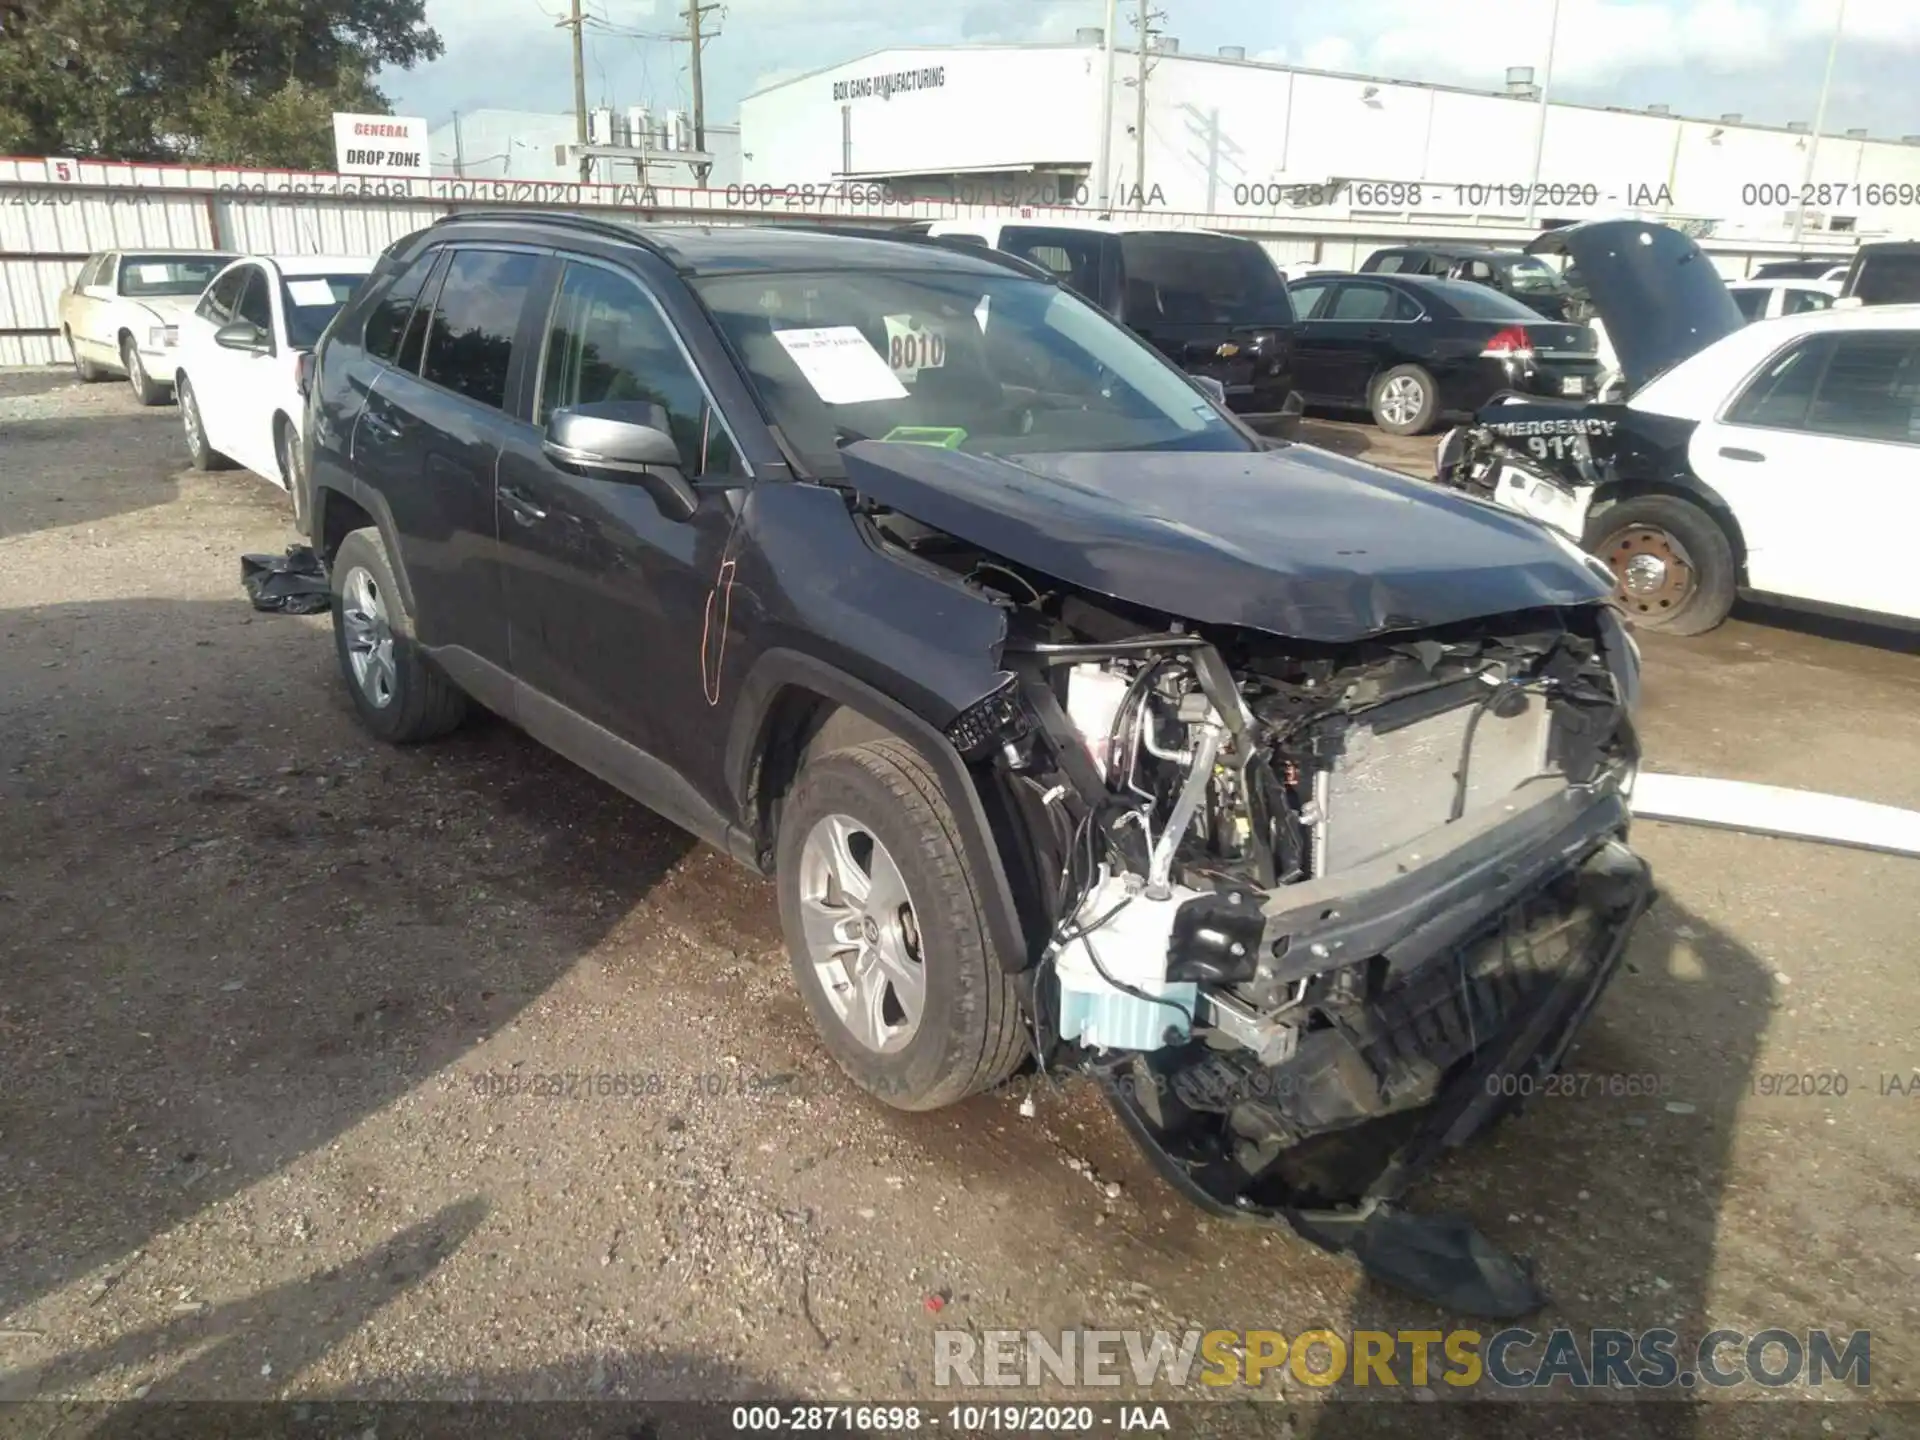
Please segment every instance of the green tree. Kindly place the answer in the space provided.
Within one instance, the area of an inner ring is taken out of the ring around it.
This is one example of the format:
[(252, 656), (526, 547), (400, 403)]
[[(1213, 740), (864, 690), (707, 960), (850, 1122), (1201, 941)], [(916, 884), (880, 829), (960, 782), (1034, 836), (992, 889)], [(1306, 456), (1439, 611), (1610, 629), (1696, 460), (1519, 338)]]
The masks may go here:
[(407, 68), (443, 53), (442, 41), (424, 21), (424, 0), (0, 0), (0, 153), (69, 155), (135, 161), (173, 160), (325, 169), (333, 158), (329, 115), (335, 110), (382, 113), (391, 107), (371, 79), (381, 67)]

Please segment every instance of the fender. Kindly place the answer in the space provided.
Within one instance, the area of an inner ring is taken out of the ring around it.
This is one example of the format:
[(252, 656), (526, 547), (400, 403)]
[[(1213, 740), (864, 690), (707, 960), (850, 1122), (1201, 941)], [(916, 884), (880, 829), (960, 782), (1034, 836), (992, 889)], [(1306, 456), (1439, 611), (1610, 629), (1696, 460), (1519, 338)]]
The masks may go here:
[[(342, 470), (323, 481), (316, 478), (313, 483), (309, 538), (316, 544), (326, 536), (326, 517), (329, 495), (336, 493), (346, 496), (372, 517), (384, 541), (388, 559), (409, 614), (419, 614), (391, 511), (382, 495), (349, 472)], [(322, 559), (331, 562), (331, 555), (323, 555)]]
[(726, 780), (735, 812), (750, 831), (754, 763), (767, 747), (777, 696), (789, 686), (807, 690), (860, 713), (910, 743), (934, 769), (960, 829), (962, 847), (981, 896), (988, 934), (1007, 970), (1018, 972), (1031, 963), (1033, 946), (1023, 929), (1002, 858), (972, 776), (963, 759), (939, 729), (889, 696), (817, 658), (798, 651), (776, 647), (761, 655), (745, 680), (735, 706), (725, 753)]

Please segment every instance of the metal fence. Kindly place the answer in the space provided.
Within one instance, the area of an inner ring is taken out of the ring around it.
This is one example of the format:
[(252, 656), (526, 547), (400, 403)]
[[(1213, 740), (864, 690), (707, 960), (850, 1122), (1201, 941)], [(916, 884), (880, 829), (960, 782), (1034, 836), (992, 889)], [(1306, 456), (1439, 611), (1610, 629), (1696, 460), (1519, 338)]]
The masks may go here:
[[(1084, 220), (1092, 213), (1086, 207), (972, 204), (897, 198), (883, 185), (826, 180), (818, 185), (739, 185), (716, 189), (454, 178), (400, 180), (318, 173), (137, 165), (56, 158), (0, 158), (0, 366), (63, 364), (69, 356), (59, 331), (58, 297), (88, 255), (105, 249), (203, 247), (252, 253), (368, 255), (455, 209), (576, 209), (651, 224), (794, 224), (839, 227), (889, 226), (917, 220)], [(1256, 238), (1278, 262), (1311, 262), (1337, 269), (1353, 268), (1375, 247), (1417, 239), (1465, 239), (1513, 247), (1533, 237), (1521, 214), (1370, 213), (1353, 202), (1364, 186), (1349, 187), (1309, 212), (1281, 207), (1275, 215), (1227, 216), (1157, 210), (1126, 212), (1126, 222), (1160, 227), (1228, 230)], [(1776, 245), (1707, 239), (1702, 242), (1725, 274), (1744, 275), (1758, 262), (1785, 253)], [(1803, 245), (1804, 252), (1846, 258), (1851, 244), (1824, 239)]]

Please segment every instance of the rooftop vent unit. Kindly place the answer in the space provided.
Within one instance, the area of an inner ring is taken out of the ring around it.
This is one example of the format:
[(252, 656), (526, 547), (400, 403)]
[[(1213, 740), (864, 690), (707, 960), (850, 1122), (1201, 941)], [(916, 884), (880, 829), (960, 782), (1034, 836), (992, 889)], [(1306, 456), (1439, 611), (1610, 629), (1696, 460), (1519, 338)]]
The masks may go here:
[(1508, 95), (1531, 95), (1534, 91), (1534, 69), (1530, 66), (1510, 66), (1506, 71), (1505, 90)]
[(1901, 137), (1901, 143), (1911, 145), (1920, 145), (1920, 135), (1906, 135)]
[(1805, 134), (1810, 133), (1810, 122), (1797, 120), (1788, 123), (1786, 128), (1790, 133)]
[(1154, 42), (1154, 49), (1164, 53), (1179, 53), (1179, 42), (1177, 38), (1168, 36), (1160, 36)]
[(1646, 114), (1658, 116), (1668, 116), (1672, 114), (1671, 105), (1664, 103), (1656, 103), (1646, 106)]
[(1869, 131), (1865, 128), (1853, 128), (1846, 131), (1846, 137), (1850, 139), (1863, 140), (1869, 138)]
[(1744, 117), (1742, 113), (1738, 112), (1723, 113), (1720, 117), (1720, 121), (1725, 124), (1740, 124), (1744, 122)]
[(1075, 43), (1084, 45), (1100, 46), (1104, 44), (1104, 30), (1100, 27), (1081, 27), (1075, 30)]
[(1240, 45), (1226, 45), (1219, 47), (1218, 57), (1232, 60), (1243, 60), (1247, 59), (1245, 47)]

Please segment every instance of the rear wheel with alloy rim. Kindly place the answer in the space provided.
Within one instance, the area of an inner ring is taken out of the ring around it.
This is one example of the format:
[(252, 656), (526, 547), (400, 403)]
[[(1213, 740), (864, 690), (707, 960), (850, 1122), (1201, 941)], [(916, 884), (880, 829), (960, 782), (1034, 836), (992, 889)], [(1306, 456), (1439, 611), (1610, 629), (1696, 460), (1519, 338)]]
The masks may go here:
[(333, 592), (332, 614), (338, 660), (351, 698), (362, 723), (375, 734), (393, 743), (410, 743), (434, 738), (455, 729), (466, 712), (467, 698), (414, 642), (412, 626), (378, 530), (370, 527), (352, 532), (341, 544), (329, 569)]
[(1736, 579), (1732, 548), (1725, 531), (1705, 510), (1674, 495), (1639, 495), (1610, 505), (1590, 518), (1585, 546), (1610, 566), (1616, 582), (1616, 601), (1635, 624), (1683, 635), (1697, 635), (1715, 628), (1727, 617), (1735, 597)]
[(1431, 428), (1438, 413), (1437, 387), (1431, 375), (1418, 365), (1401, 365), (1388, 370), (1375, 381), (1371, 398), (1371, 407), (1376, 425), (1389, 433), (1400, 435), (1418, 435)]
[(857, 1085), (890, 1105), (911, 1111), (938, 1108), (997, 1085), (1011, 1075), (1026, 1053), (1026, 1035), (1016, 985), (988, 939), (979, 895), (939, 780), (918, 750), (890, 737), (809, 757), (783, 805), (776, 854), (776, 889), (795, 979), (828, 1051)]

